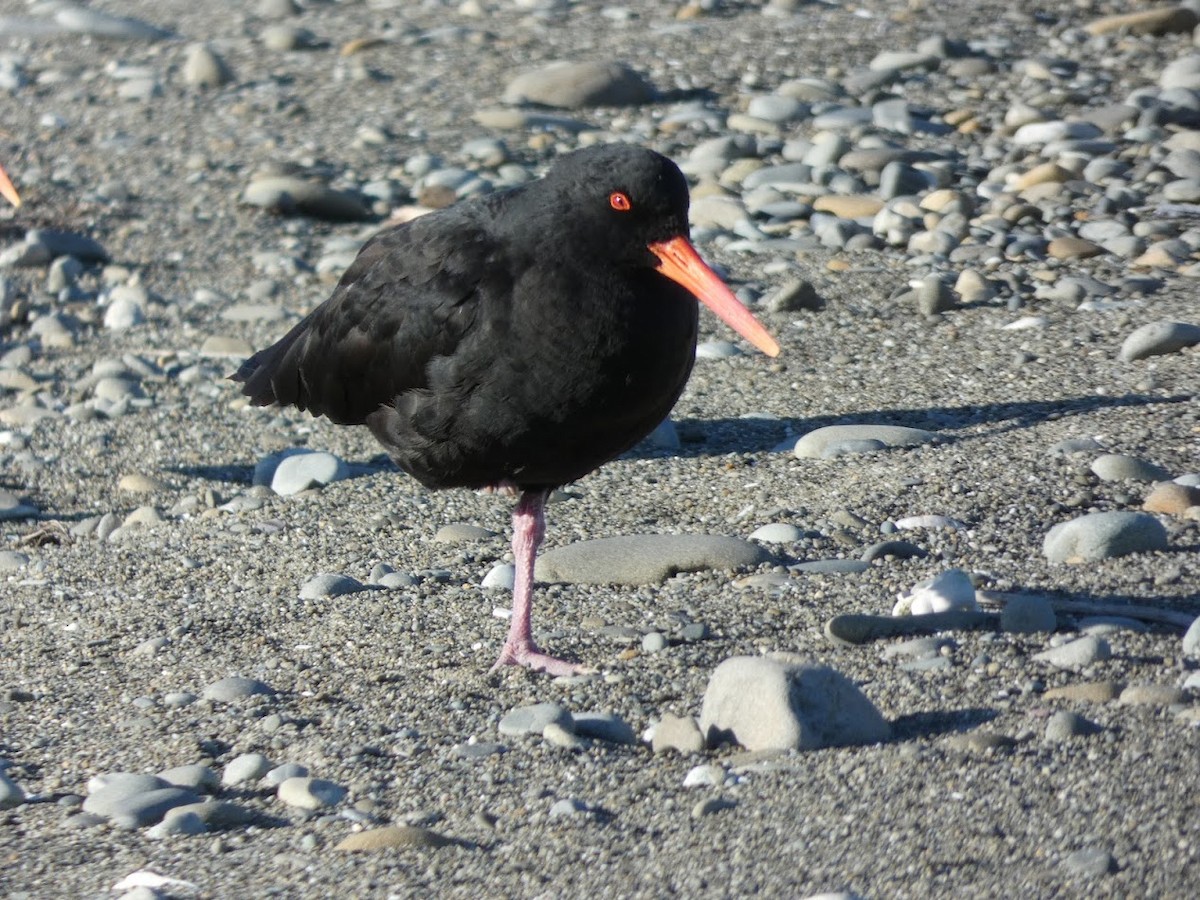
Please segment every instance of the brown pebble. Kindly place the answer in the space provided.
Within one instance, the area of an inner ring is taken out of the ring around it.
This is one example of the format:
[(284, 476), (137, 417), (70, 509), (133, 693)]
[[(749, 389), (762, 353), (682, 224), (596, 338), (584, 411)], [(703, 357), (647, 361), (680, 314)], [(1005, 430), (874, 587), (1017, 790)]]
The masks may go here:
[(1142, 508), (1146, 511), (1178, 516), (1184, 515), (1190, 507), (1200, 506), (1200, 488), (1169, 482), (1157, 484), (1144, 501)]
[(1078, 683), (1050, 689), (1044, 692), (1043, 698), (1048, 700), (1057, 699), (1098, 703), (1113, 701), (1120, 693), (1123, 687), (1119, 682), (1103, 681)]
[(335, 846), (335, 850), (350, 852), (379, 850), (383, 849), (407, 847), (418, 848), (438, 848), (457, 843), (452, 839), (427, 829), (410, 826), (387, 826), (350, 834)]

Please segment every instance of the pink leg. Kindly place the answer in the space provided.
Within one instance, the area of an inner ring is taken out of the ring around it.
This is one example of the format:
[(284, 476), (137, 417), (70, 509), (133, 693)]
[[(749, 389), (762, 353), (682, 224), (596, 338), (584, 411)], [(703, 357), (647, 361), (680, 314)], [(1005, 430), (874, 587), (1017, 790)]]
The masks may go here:
[(515, 568), (512, 617), (509, 634), (492, 672), (506, 665), (522, 665), (557, 676), (578, 673), (583, 667), (542, 653), (534, 644), (531, 627), (532, 599), (536, 553), (545, 533), (544, 506), (547, 492), (538, 490), (529, 490), (522, 493), (513, 513), (513, 548)]

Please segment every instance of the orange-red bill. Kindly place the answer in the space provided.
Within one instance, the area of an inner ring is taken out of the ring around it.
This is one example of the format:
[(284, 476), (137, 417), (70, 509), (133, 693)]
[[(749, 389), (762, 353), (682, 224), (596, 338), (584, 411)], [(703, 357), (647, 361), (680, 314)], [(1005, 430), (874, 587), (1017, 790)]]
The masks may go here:
[(0, 167), (0, 195), (7, 199), (10, 203), (16, 207), (20, 207), (22, 202), (20, 197), (15, 187), (2, 167)]
[(701, 258), (687, 239), (681, 236), (669, 240), (652, 243), (647, 247), (660, 261), (659, 271), (687, 289), (727, 324), (765, 354), (774, 358), (781, 350), (776, 341)]

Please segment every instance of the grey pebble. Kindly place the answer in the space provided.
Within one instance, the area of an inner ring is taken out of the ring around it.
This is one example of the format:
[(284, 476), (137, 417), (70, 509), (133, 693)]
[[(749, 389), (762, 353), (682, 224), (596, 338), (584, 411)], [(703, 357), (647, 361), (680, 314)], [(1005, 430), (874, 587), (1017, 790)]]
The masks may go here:
[(182, 72), (185, 83), (199, 87), (218, 87), (232, 80), (232, 73), (224, 60), (205, 44), (194, 44), (188, 48)]
[(157, 777), (171, 785), (197, 791), (214, 792), (220, 787), (221, 777), (209, 766), (198, 763), (174, 767), (159, 772)]
[(790, 543), (800, 540), (804, 535), (804, 531), (796, 526), (785, 523), (773, 523), (761, 526), (749, 535), (749, 539), (769, 543)]
[(142, 791), (131, 792), (127, 784), (115, 784), (89, 794), (83, 805), (83, 811), (103, 816), (118, 828), (133, 829), (155, 824), (160, 821), (169, 809), (186, 804), (200, 802), (200, 796), (189, 790), (171, 786)]
[(273, 767), (271, 763), (262, 753), (252, 752), (239, 755), (226, 764), (221, 775), (221, 784), (225, 786), (232, 786), (257, 781)]
[(1166, 529), (1158, 519), (1147, 513), (1124, 511), (1108, 511), (1088, 514), (1053, 526), (1044, 539), (1043, 546), (1044, 555), (1053, 562), (1092, 561), (1122, 556), (1134, 553), (1164, 551), (1168, 546)]
[(210, 684), (201, 690), (201, 696), (205, 699), (228, 703), (251, 696), (264, 695), (274, 695), (275, 691), (262, 681), (242, 676), (234, 675), (219, 680)]
[(666, 636), (659, 632), (650, 632), (643, 636), (641, 644), (643, 652), (650, 653), (657, 653), (661, 652), (667, 648), (668, 644)]
[(547, 725), (553, 723), (571, 732), (575, 730), (572, 714), (565, 708), (557, 703), (545, 702), (516, 708), (501, 718), (498, 727), (499, 733), (504, 736), (541, 735)]
[(19, 570), (29, 565), (30, 557), (25, 553), (18, 551), (4, 550), (0, 552), (0, 572), (10, 572)]
[(730, 569), (757, 565), (770, 559), (770, 554), (758, 545), (741, 539), (717, 535), (625, 535), (579, 542), (551, 550), (541, 555), (536, 563), (536, 576), (539, 581), (587, 584), (617, 584), (638, 585), (658, 583), (677, 573), (717, 569)]
[(566, 798), (556, 801), (550, 808), (547, 815), (551, 818), (558, 818), (579, 815), (589, 812), (589, 808), (586, 803), (574, 798)]
[(696, 358), (712, 360), (729, 358), (743, 355), (741, 349), (735, 344), (726, 340), (714, 340), (700, 343), (696, 349)]
[(560, 109), (578, 109), (591, 106), (621, 106), (643, 104), (655, 99), (655, 89), (644, 77), (627, 65), (619, 62), (589, 62), (557, 62), (517, 76), (508, 83), (503, 92), (503, 102), (515, 105), (530, 103)]
[(291, 496), (314, 487), (321, 487), (348, 477), (350, 473), (349, 466), (338, 457), (328, 452), (299, 452), (281, 459), (275, 468), (271, 480), (271, 489), (280, 496)]
[(280, 783), (277, 792), (278, 799), (289, 806), (310, 810), (316, 810), (337, 805), (349, 794), (347, 788), (327, 780), (308, 777), (291, 777)]
[(1170, 475), (1166, 470), (1150, 462), (1124, 454), (1104, 454), (1092, 462), (1091, 471), (1103, 481), (1129, 480), (1150, 483), (1170, 480)]
[(469, 543), (489, 540), (498, 536), (496, 532), (468, 523), (450, 523), (441, 527), (434, 536), (433, 541), (440, 543)]
[(827, 448), (848, 441), (869, 441), (878, 442), (887, 448), (910, 447), (937, 441), (939, 437), (936, 433), (909, 427), (878, 424), (855, 424), (826, 426), (809, 432), (798, 439), (793, 449), (794, 455), (800, 458), (825, 459)]
[(147, 830), (146, 837), (153, 839), (159, 839), (178, 836), (193, 836), (203, 834), (208, 831), (208, 827), (202, 818), (195, 812), (191, 810), (184, 810), (180, 812), (178, 807), (168, 810), (161, 821)]
[(25, 802), (26, 798), (25, 792), (16, 782), (12, 780), (4, 769), (0, 768), (0, 810), (15, 808)]
[(692, 818), (699, 818), (710, 815), (729, 809), (735, 808), (737, 804), (736, 800), (718, 797), (708, 797), (698, 801), (693, 807), (690, 814)]
[(488, 590), (512, 590), (515, 580), (515, 567), (508, 563), (500, 563), (493, 566), (481, 581), (481, 587)]
[(1058, 743), (1066, 741), (1072, 738), (1092, 735), (1100, 731), (1100, 727), (1080, 714), (1064, 710), (1053, 713), (1046, 722), (1044, 736), (1047, 741)]
[(849, 679), (833, 669), (788, 655), (761, 657), (733, 657), (722, 662), (713, 673), (706, 688), (699, 725), (709, 747), (730, 739), (749, 750), (780, 749), (808, 749), (880, 742), (890, 737), (890, 726), (875, 707)]
[(265, 783), (272, 787), (276, 787), (287, 779), (295, 777), (304, 777), (309, 775), (308, 767), (295, 763), (285, 763), (271, 769), (262, 776)]
[(67, 31), (113, 40), (147, 41), (151, 42), (163, 40), (171, 36), (171, 33), (138, 19), (114, 16), (87, 7), (67, 5), (57, 10), (54, 15), (55, 22)]
[(1034, 661), (1047, 663), (1058, 668), (1073, 669), (1085, 667), (1111, 658), (1112, 653), (1109, 644), (1103, 638), (1092, 636), (1084, 636), (1038, 653), (1031, 657)]
[(343, 596), (363, 591), (367, 589), (365, 585), (352, 577), (337, 573), (323, 573), (314, 576), (305, 581), (301, 586), (298, 593), (299, 599), (318, 599)]
[(249, 205), (264, 208), (281, 215), (305, 215), (329, 221), (354, 221), (369, 218), (370, 208), (359, 195), (333, 189), (315, 182), (292, 176), (268, 176), (251, 181), (242, 193), (242, 201)]
[(652, 749), (655, 754), (672, 750), (685, 755), (703, 752), (705, 744), (703, 736), (693, 716), (677, 716), (667, 712), (655, 726), (651, 742)]
[(1110, 874), (1115, 868), (1115, 861), (1109, 851), (1096, 847), (1088, 847), (1073, 852), (1064, 859), (1063, 866), (1071, 873), (1078, 876), (1088, 878), (1095, 878)]
[(1158, 321), (1141, 326), (1127, 336), (1121, 345), (1119, 356), (1122, 361), (1135, 361), (1158, 355), (1175, 353), (1200, 343), (1200, 326), (1188, 323), (1165, 321)]

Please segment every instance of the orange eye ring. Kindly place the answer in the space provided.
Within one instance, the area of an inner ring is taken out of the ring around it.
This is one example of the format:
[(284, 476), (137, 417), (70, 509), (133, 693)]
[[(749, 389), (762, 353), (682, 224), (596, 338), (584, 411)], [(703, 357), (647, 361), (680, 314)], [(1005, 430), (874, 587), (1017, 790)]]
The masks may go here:
[(623, 212), (628, 211), (633, 207), (627, 194), (617, 191), (611, 194), (609, 198), (610, 206), (615, 210)]

